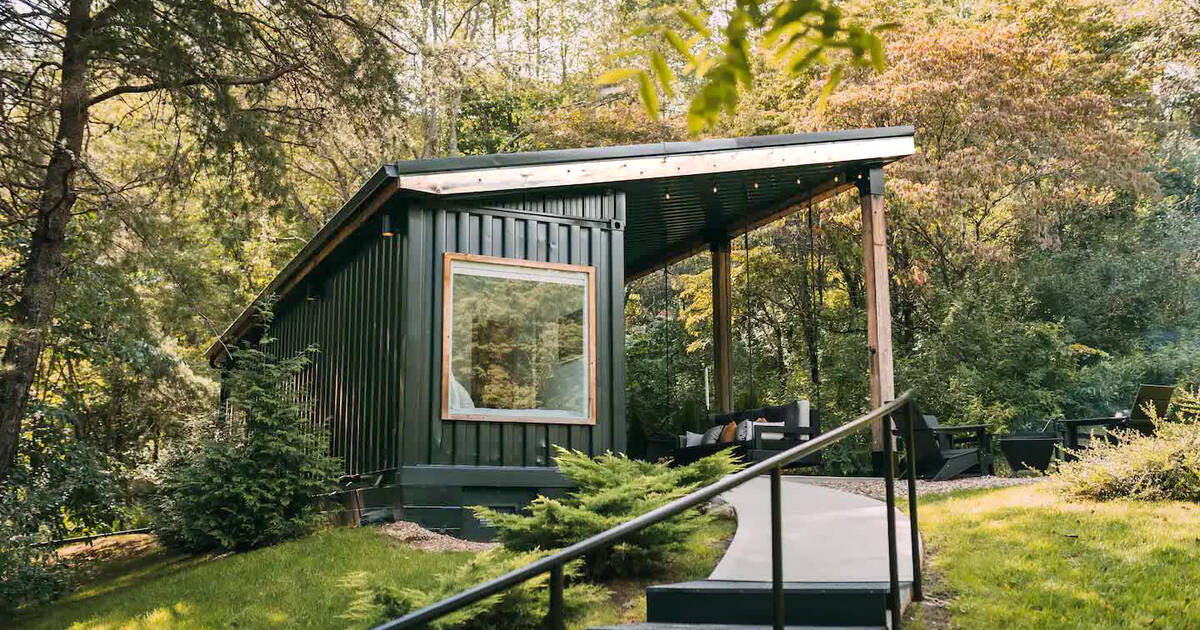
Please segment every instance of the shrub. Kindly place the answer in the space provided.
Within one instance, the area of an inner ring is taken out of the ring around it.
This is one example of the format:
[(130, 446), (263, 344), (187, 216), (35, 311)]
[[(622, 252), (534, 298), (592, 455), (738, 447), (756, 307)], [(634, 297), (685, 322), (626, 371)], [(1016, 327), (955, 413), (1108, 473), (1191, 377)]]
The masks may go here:
[(1101, 501), (1125, 498), (1143, 500), (1175, 500), (1200, 502), (1200, 394), (1184, 391), (1177, 394), (1173, 422), (1155, 420), (1157, 430), (1153, 436), (1130, 431), (1116, 432), (1116, 443), (1101, 443), (1078, 452), (1078, 460), (1059, 464), (1055, 475), (1058, 486), (1067, 496)]
[(5, 542), (0, 547), (0, 616), (11, 616), (20, 606), (31, 606), (49, 602), (66, 593), (70, 587), (70, 567), (58, 561), (52, 551), (40, 548), (25, 546), (33, 541), (32, 537), (24, 536), (11, 537), (8, 532), (0, 531), (0, 536), (5, 536)]
[(35, 545), (74, 535), (108, 530), (120, 516), (119, 488), (111, 471), (111, 462), (95, 449), (75, 440), (40, 409), (29, 420), (15, 464), (0, 491), (0, 615), (10, 614), (18, 608), (52, 601), (69, 590), (74, 576), (73, 567), (58, 556), (52, 548)]
[(256, 347), (248, 345), (232, 351), (231, 366), (224, 379), (228, 388), (227, 415), (207, 424), (191, 444), (170, 454), (159, 470), (160, 484), (151, 508), (156, 533), (167, 544), (187, 551), (242, 550), (268, 545), (309, 533), (319, 522), (321, 496), (332, 490), (337, 468), (336, 461), (326, 455), (325, 437), (311, 428), (304, 397), (295, 385), (297, 376), (307, 367), (313, 348), (284, 359), (268, 352), (273, 340), (265, 339)]
[[(369, 627), (403, 615), (528, 564), (545, 555), (541, 552), (516, 553), (502, 549), (495, 549), (477, 555), (456, 571), (441, 577), (430, 591), (400, 588), (374, 583), (370, 575), (360, 572), (348, 575), (342, 582), (355, 596), (345, 617)], [(438, 620), (429, 626), (437, 630), (522, 630), (541, 627), (549, 610), (548, 574), (543, 574)], [(567, 566), (564, 573), (567, 583), (563, 591), (564, 619), (568, 624), (583, 617), (589, 609), (608, 597), (605, 588), (578, 582), (579, 566), (577, 562)]]
[[(560, 471), (573, 482), (575, 489), (560, 500), (539, 495), (524, 514), (501, 513), (482, 507), (473, 507), (476, 517), (491, 523), (498, 531), (500, 541), (509, 549), (519, 551), (565, 547), (661, 506), (740, 468), (728, 448), (689, 465), (673, 468), (661, 463), (649, 463), (611, 454), (593, 458), (583, 453), (560, 448), (555, 460)], [(673, 518), (635, 533), (613, 547), (585, 556), (585, 574), (591, 578), (646, 575), (662, 572), (670, 558), (681, 551), (690, 535), (706, 524), (712, 517), (702, 511), (690, 510)]]

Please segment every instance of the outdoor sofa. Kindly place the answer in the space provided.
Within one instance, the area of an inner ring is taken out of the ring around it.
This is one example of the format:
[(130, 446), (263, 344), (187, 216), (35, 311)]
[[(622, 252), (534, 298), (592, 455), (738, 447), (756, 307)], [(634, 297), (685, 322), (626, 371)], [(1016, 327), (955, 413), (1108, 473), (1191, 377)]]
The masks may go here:
[[(685, 465), (724, 449), (732, 448), (747, 461), (756, 462), (820, 435), (819, 414), (809, 406), (807, 399), (787, 404), (736, 411), (711, 417), (711, 426), (702, 434), (690, 433), (678, 436), (673, 461), (676, 465)], [(815, 466), (820, 464), (820, 453), (799, 459), (791, 466)]]

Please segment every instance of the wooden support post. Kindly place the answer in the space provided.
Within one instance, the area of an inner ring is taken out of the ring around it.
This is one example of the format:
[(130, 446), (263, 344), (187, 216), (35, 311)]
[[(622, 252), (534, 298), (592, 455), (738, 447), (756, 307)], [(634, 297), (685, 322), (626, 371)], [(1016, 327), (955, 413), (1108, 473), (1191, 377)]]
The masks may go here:
[[(883, 167), (874, 167), (863, 173), (858, 183), (862, 215), (864, 287), (866, 296), (870, 381), (870, 406), (874, 408), (895, 398), (889, 285)], [(884, 451), (885, 430), (882, 420), (872, 424), (872, 452), (879, 453)]]
[(712, 285), (714, 352), (714, 376), (716, 396), (716, 406), (719, 413), (728, 413), (733, 411), (733, 387), (731, 357), (731, 246), (729, 239), (721, 238), (711, 243), (712, 267)]

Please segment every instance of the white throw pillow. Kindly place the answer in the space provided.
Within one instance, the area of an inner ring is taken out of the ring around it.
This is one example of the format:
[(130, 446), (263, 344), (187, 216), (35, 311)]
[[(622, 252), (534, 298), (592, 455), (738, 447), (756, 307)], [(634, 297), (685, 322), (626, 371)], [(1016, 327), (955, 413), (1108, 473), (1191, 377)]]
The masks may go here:
[(685, 447), (700, 446), (704, 434), (687, 431), (685, 434)]
[(754, 422), (750, 420), (744, 420), (738, 424), (737, 431), (737, 441), (749, 441), (753, 439), (754, 431)]
[(719, 424), (712, 427), (710, 427), (703, 435), (701, 443), (703, 445), (713, 444), (717, 443), (724, 427), (724, 425)]

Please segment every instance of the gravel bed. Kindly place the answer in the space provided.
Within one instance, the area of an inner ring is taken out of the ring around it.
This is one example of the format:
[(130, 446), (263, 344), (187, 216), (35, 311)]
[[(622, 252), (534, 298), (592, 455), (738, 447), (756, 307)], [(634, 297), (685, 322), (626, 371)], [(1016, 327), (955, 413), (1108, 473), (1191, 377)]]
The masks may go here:
[[(1009, 477), (983, 476), (981, 477), (962, 477), (946, 481), (937, 482), (921, 480), (917, 480), (917, 492), (918, 496), (948, 493), (960, 490), (1007, 487), (1035, 483), (1045, 479), (1045, 477)], [(869, 478), (796, 476), (792, 478), (809, 483), (878, 499), (884, 499), (884, 480), (880, 478)], [(898, 479), (895, 487), (897, 496), (907, 496), (907, 481)]]
[(431, 531), (411, 522), (398, 521), (386, 524), (380, 527), (380, 532), (385, 535), (407, 544), (417, 549), (432, 551), (470, 551), (475, 552), (487, 550), (496, 547), (499, 543), (468, 541)]

